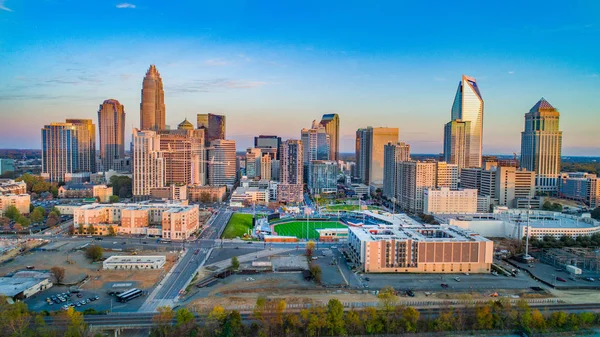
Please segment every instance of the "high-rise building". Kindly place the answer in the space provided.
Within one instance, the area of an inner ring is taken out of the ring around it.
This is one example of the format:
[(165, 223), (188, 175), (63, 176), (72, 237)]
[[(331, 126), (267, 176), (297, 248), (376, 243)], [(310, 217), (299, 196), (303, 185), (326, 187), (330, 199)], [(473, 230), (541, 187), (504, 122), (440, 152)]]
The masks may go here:
[(78, 155), (78, 172), (85, 172), (96, 173), (96, 128), (91, 119), (67, 119), (66, 122), (71, 124), (76, 128)]
[(480, 191), (481, 185), (481, 176), (482, 168), (463, 168), (460, 172), (460, 187), (464, 189), (476, 189)]
[(261, 179), (266, 180), (271, 180), (272, 172), (272, 161), (273, 161), (269, 155), (265, 154), (261, 156), (260, 161), (260, 175)]
[(359, 180), (368, 185), (373, 184), (383, 184), (384, 158), (384, 146), (389, 143), (396, 143), (398, 140), (399, 128), (372, 127), (362, 128), (357, 130), (357, 137), (356, 141), (357, 149), (357, 170), (359, 174)]
[(133, 167), (132, 192), (135, 198), (142, 199), (150, 196), (151, 188), (159, 188), (165, 186), (165, 164), (163, 154), (161, 150), (160, 137), (156, 131), (133, 129), (132, 145)]
[(208, 159), (209, 163), (208, 173), (209, 179), (209, 185), (216, 186), (226, 185), (231, 190), (237, 179), (236, 141), (232, 140), (216, 139), (211, 142)]
[(280, 183), (278, 184), (277, 195), (277, 200), (281, 202), (286, 202), (297, 203), (302, 202), (303, 198), (303, 143), (299, 140), (290, 139), (283, 142), (280, 150), (281, 154), (280, 165)]
[(178, 130), (162, 130), (157, 133), (160, 139), (160, 150), (162, 151), (165, 165), (165, 184), (168, 186), (173, 184), (178, 185), (204, 185), (206, 175), (205, 166), (204, 130), (195, 129), (193, 124), (186, 120), (178, 125)]
[(260, 168), (262, 155), (261, 149), (257, 148), (248, 148), (246, 152), (245, 160), (246, 176), (249, 178), (258, 178), (261, 174), (261, 166)]
[(268, 153), (271, 159), (275, 159), (280, 160), (279, 150), (281, 145), (281, 137), (276, 136), (272, 135), (259, 135), (258, 137), (254, 137), (254, 147), (261, 149), (263, 154)]
[(310, 164), (313, 160), (329, 160), (330, 151), (329, 150), (329, 136), (326, 132), (326, 128), (314, 121), (313, 121), (311, 129), (301, 129), (301, 139), (303, 146), (303, 155), (304, 177), (307, 183), (311, 183), (309, 181), (311, 177)]
[(329, 157), (330, 160), (339, 161), (339, 136), (340, 138), (339, 129), (339, 114), (324, 114), (320, 122), (320, 124), (324, 126), (327, 134), (329, 135), (329, 148), (330, 152)]
[(98, 123), (100, 143), (100, 157), (103, 171), (114, 170), (114, 161), (124, 158), (125, 154), (124, 146), (125, 142), (124, 138), (125, 126), (125, 113), (123, 105), (117, 100), (113, 99), (108, 99), (101, 104), (98, 111)]
[(435, 188), (436, 184), (437, 166), (436, 162), (404, 161), (397, 164), (398, 169), (397, 188), (397, 194), (396, 199), (401, 208), (409, 211), (415, 213), (423, 212), (424, 200), (424, 190), (428, 188)]
[(398, 173), (397, 170), (397, 163), (404, 161), (410, 161), (410, 145), (403, 142), (396, 143), (388, 142), (384, 147), (384, 160), (383, 183), (383, 196), (389, 199), (395, 198)]
[(166, 127), (165, 117), (166, 119), (166, 110), (164, 100), (164, 96), (163, 83), (159, 73), (154, 65), (151, 64), (143, 80), (141, 93), (140, 116), (140, 130), (164, 130)]
[(559, 129), (559, 121), (560, 113), (542, 97), (525, 115), (525, 125), (521, 141), (521, 167), (536, 173), (536, 190), (540, 192), (553, 193), (557, 192), (558, 180), (561, 164), (562, 133)]
[[(483, 131), (483, 121), (484, 103), (477, 83), (474, 78), (463, 75), (460, 83), (459, 83), (451, 111), (451, 121), (469, 122), (469, 125), (463, 124), (462, 125), (450, 123), (446, 125), (444, 150), (445, 154), (445, 160), (450, 163), (457, 164), (461, 167), (481, 167), (482, 157)], [(459, 151), (465, 154), (452, 155), (452, 151)], [(463, 134), (467, 140), (463, 141)], [(460, 162), (464, 160), (464, 164)]]
[(458, 187), (459, 177), (459, 170), (458, 165), (454, 164), (450, 164), (445, 162), (437, 162), (437, 187), (440, 188), (445, 187), (455, 191)]
[(559, 179), (558, 190), (560, 198), (564, 198), (583, 202), (593, 209), (600, 207), (600, 179), (594, 174), (583, 172), (571, 172), (567, 173), (562, 173)]
[(337, 193), (337, 181), (339, 172), (339, 168), (336, 161), (315, 160), (310, 162), (311, 168), (311, 175), (309, 186), (310, 191), (312, 194)]
[(446, 124), (444, 130), (444, 161), (449, 163), (458, 165), (459, 169), (469, 167), (469, 159), (468, 155), (470, 150), (470, 140), (471, 122), (467, 121), (455, 120)]
[(495, 184), (496, 184), (494, 197), (497, 201), (497, 205), (518, 208), (518, 199), (532, 199), (535, 195), (535, 172), (524, 170), (519, 170), (513, 167), (496, 167), (491, 170), (495, 171)]
[(198, 129), (204, 129), (205, 135), (205, 144), (210, 145), (212, 141), (220, 139), (225, 141), (226, 135), (226, 116), (209, 113), (207, 114), (197, 114), (197, 125)]

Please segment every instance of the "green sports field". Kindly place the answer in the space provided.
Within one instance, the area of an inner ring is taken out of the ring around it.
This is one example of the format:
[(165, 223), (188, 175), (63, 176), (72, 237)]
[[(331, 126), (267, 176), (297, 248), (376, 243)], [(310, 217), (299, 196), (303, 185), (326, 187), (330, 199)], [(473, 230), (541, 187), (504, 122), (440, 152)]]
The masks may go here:
[[(281, 236), (295, 236), (301, 239), (306, 238), (307, 222), (305, 221), (294, 221), (292, 222), (275, 225), (274, 229), (277, 234)], [(331, 228), (343, 228), (348, 227), (338, 222), (329, 221), (327, 222), (319, 222), (309, 221), (308, 225), (309, 231), (309, 239), (318, 239), (319, 235), (316, 229)]]

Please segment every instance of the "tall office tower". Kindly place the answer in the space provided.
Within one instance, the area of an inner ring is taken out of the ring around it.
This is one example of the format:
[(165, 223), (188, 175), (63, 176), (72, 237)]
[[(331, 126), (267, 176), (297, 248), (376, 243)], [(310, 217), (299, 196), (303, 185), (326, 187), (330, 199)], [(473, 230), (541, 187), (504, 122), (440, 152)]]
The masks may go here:
[(436, 188), (436, 175), (437, 167), (436, 162), (404, 161), (406, 162), (398, 162), (397, 197), (396, 195), (397, 202), (402, 209), (415, 213), (423, 212), (424, 202), (424, 190), (428, 188)]
[(469, 162), (470, 142), (470, 138), (471, 122), (458, 120), (454, 120), (446, 124), (444, 130), (444, 161), (449, 163), (458, 165), (459, 170), (469, 167), (476, 167), (474, 166), (470, 166)]
[(209, 167), (208, 171), (209, 181), (209, 185), (214, 186), (219, 186), (226, 185), (230, 190), (236, 182), (237, 176), (236, 142), (232, 140), (216, 139), (211, 142), (211, 146), (209, 150)]
[(366, 129), (360, 128), (356, 131), (355, 140), (355, 165), (353, 177), (359, 181), (363, 181), (364, 176), (367, 169), (367, 163), (364, 157), (362, 157), (363, 151), (362, 152), (363, 143), (362, 145), (364, 130)]
[(378, 127), (376, 128), (368, 127), (357, 131), (357, 138), (356, 143), (359, 148), (357, 148), (357, 159), (358, 171), (360, 175), (359, 179), (365, 184), (383, 184), (384, 156), (384, 146), (389, 143), (396, 143), (398, 140), (399, 128), (390, 128)]
[(163, 83), (159, 73), (154, 65), (151, 64), (143, 80), (141, 93), (140, 116), (140, 130), (164, 130), (166, 126), (165, 118), (166, 114), (166, 110), (164, 100), (164, 96)]
[(463, 168), (460, 172), (460, 187), (464, 189), (475, 189), (480, 190), (481, 186), (481, 176), (482, 168)]
[(205, 135), (205, 144), (210, 145), (212, 141), (220, 139), (223, 140), (226, 138), (226, 117), (223, 115), (218, 115), (209, 113), (207, 114), (197, 114), (197, 125), (198, 129), (204, 129)]
[(157, 133), (160, 140), (160, 149), (163, 155), (165, 170), (165, 183), (167, 186), (172, 185), (205, 185), (205, 163), (204, 130), (195, 129), (193, 124), (186, 120), (178, 125), (178, 130), (162, 130)]
[(494, 198), (496, 194), (496, 180), (497, 176), (496, 171), (496, 166), (489, 169), (491, 170), (486, 170), (480, 169), (480, 186), (478, 194), (481, 196), (487, 196), (494, 199), (497, 202)]
[(281, 160), (271, 160), (271, 180), (278, 181), (279, 181), (280, 177)]
[(261, 156), (260, 161), (260, 178), (264, 180), (271, 180), (272, 166), (272, 161), (271, 157), (267, 154), (265, 154)]
[(78, 154), (77, 155), (78, 161), (77, 172), (85, 172), (96, 173), (96, 131), (95, 124), (93, 124), (91, 119), (67, 119), (66, 122), (72, 124), (76, 129), (76, 134)]
[(281, 145), (281, 137), (276, 136), (272, 135), (259, 135), (258, 137), (254, 137), (254, 147), (261, 149), (263, 154), (268, 153), (271, 159), (275, 159), (280, 160), (279, 150)]
[(160, 135), (155, 131), (133, 129), (132, 145), (133, 167), (133, 185), (132, 190), (134, 197), (138, 199), (148, 197), (152, 188), (165, 187), (165, 164), (163, 154), (160, 148)]
[(339, 136), (340, 138), (339, 129), (339, 114), (324, 114), (320, 123), (322, 125), (325, 127), (326, 132), (329, 136), (329, 147), (330, 151), (329, 158), (330, 160), (339, 161)]
[[(468, 148), (464, 147), (465, 167), (481, 167), (482, 155), (483, 133), (483, 121), (484, 103), (478, 86), (475, 79), (467, 76), (463, 75), (458, 87), (452, 107), (451, 112), (451, 121), (471, 122), (468, 129)], [(461, 164), (454, 162), (450, 162), (457, 164)]]
[(246, 175), (249, 178), (258, 178), (261, 174), (261, 160), (262, 154), (261, 149), (255, 148), (247, 148), (245, 159)]
[(46, 125), (41, 129), (42, 143), (42, 176), (51, 182), (61, 182), (65, 180), (65, 174), (78, 172), (78, 152), (77, 129), (73, 124), (67, 123), (51, 123), (50, 125)]
[(305, 181), (308, 183), (311, 176), (310, 169), (310, 162), (314, 160), (329, 160), (329, 156), (330, 152), (329, 147), (329, 136), (326, 132), (326, 128), (314, 121), (313, 121), (311, 129), (301, 129), (301, 139), (303, 146), (303, 154), (304, 176)]
[(454, 191), (458, 188), (459, 176), (459, 170), (458, 165), (454, 164), (450, 164), (445, 162), (437, 162), (437, 187), (440, 188), (444, 187)]
[(535, 172), (524, 170), (519, 170), (513, 167), (496, 167), (491, 170), (495, 172), (495, 191), (494, 196), (497, 201), (498, 205), (518, 208), (518, 199), (532, 199), (535, 195)]
[(384, 147), (384, 160), (383, 183), (383, 195), (389, 199), (395, 198), (396, 194), (397, 176), (397, 163), (404, 161), (410, 161), (410, 145), (403, 142), (396, 143), (388, 142)]
[(557, 191), (559, 172), (560, 174), (561, 160), (562, 133), (559, 129), (559, 121), (560, 113), (542, 97), (525, 115), (525, 127), (522, 133), (521, 148), (521, 167), (536, 173), (536, 191), (553, 193)]
[(336, 161), (315, 160), (310, 163), (311, 167), (310, 171), (312, 175), (310, 179), (309, 189), (312, 194), (337, 193), (337, 181), (339, 172), (339, 168)]
[(290, 139), (283, 142), (280, 150), (281, 154), (280, 165), (280, 181), (277, 192), (277, 200), (281, 202), (286, 202), (297, 203), (302, 202), (303, 198), (303, 143), (299, 140)]
[(102, 165), (104, 171), (114, 170), (114, 161), (125, 157), (124, 143), (125, 117), (124, 107), (118, 100), (112, 99), (108, 99), (101, 104), (98, 111), (98, 118), (100, 142), (100, 157)]

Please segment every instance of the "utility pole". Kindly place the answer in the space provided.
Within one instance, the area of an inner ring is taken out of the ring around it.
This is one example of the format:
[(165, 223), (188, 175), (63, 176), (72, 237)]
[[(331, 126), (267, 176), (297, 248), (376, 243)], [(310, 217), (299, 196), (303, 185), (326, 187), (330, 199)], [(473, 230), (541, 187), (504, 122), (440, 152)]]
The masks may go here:
[(528, 198), (527, 220), (527, 227), (526, 240), (525, 255), (524, 257), (526, 260), (527, 261), (529, 257), (528, 250), (529, 243), (530, 227), (530, 211), (531, 209), (530, 198)]

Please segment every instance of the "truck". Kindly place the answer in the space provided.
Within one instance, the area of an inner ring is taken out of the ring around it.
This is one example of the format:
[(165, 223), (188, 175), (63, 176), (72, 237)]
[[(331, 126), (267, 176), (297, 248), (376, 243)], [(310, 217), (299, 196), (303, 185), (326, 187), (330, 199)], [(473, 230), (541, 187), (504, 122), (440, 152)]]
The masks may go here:
[(582, 270), (579, 268), (575, 266), (571, 265), (567, 265), (566, 267), (566, 271), (570, 274), (575, 275), (580, 275), (582, 274)]

